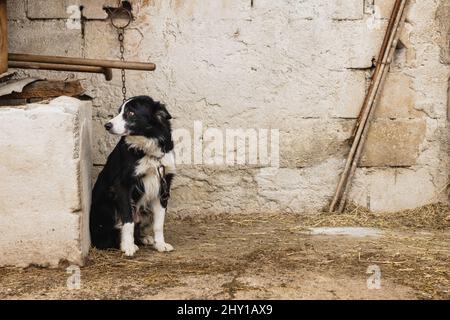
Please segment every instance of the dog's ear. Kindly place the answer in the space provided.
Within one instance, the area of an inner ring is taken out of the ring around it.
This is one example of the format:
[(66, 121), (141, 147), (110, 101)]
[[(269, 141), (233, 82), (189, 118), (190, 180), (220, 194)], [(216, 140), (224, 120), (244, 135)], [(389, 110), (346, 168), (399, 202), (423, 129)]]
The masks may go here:
[(156, 116), (162, 120), (163, 119), (168, 120), (172, 119), (172, 117), (167, 110), (164, 104), (160, 103), (159, 102), (159, 107), (156, 113)]

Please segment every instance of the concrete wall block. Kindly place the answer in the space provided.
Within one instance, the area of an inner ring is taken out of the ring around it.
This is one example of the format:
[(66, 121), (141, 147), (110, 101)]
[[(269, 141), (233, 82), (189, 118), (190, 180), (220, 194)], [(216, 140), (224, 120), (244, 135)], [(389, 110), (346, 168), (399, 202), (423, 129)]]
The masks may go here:
[(8, 25), (9, 31), (9, 52), (26, 53), (48, 55), (77, 56), (81, 56), (82, 50), (82, 39), (81, 30), (67, 28), (65, 20), (56, 20), (52, 21), (9, 21)]
[[(96, 0), (78, 0), (80, 1), (80, 5), (83, 6), (83, 12), (82, 10), (83, 17), (89, 20), (90, 19), (103, 20), (108, 18), (108, 16), (105, 10), (102, 9), (105, 7), (117, 7), (117, 3), (119, 3), (115, 0), (104, 0), (100, 1)], [(133, 6), (133, 2), (131, 2), (132, 4)]]
[(444, 173), (450, 169), (447, 160), (450, 153), (447, 143), (449, 139), (449, 124), (447, 119), (435, 119), (425, 118), (426, 122), (426, 129), (425, 138), (420, 147), (419, 156), (417, 159), (417, 166), (427, 166), (441, 172), (443, 177), (447, 175)]
[(15, 0), (13, 1), (7, 1), (7, 11), (8, 19), (13, 20), (26, 19), (26, 0)]
[(433, 177), (428, 171), (426, 167), (422, 168), (413, 168), (409, 169), (403, 168), (392, 168), (380, 170), (366, 169), (357, 169), (349, 197), (350, 201), (376, 212), (387, 211), (396, 211), (415, 208), (438, 201), (437, 197), (438, 188), (433, 182)]
[(350, 120), (334, 120), (305, 119), (297, 121), (297, 127), (288, 131), (280, 131), (280, 166), (284, 168), (312, 167), (328, 159), (339, 156), (343, 158), (348, 150), (348, 145), (346, 141), (349, 137), (354, 121)]
[[(117, 31), (113, 28), (109, 22), (101, 21), (86, 21), (85, 26), (85, 40), (84, 44), (85, 50), (85, 56), (94, 59), (117, 59), (120, 57), (118, 36)], [(129, 39), (127, 30), (125, 40), (125, 48), (129, 49), (128, 44)], [(102, 45), (98, 46), (99, 39), (101, 39)], [(127, 49), (126, 55), (128, 59), (129, 56), (129, 51)]]
[(399, 38), (400, 42), (394, 55), (393, 66), (392, 64), (391, 70), (395, 68), (399, 69), (413, 68), (417, 67), (416, 52), (415, 46), (412, 42), (412, 38), (414, 29), (414, 27), (411, 23), (405, 22), (401, 33)]
[(330, 62), (334, 62), (334, 68), (365, 69), (372, 67), (372, 58), (377, 58), (384, 35), (387, 24), (386, 20), (381, 20), (378, 27), (373, 27), (365, 20), (352, 21), (344, 20), (342, 21), (334, 21), (329, 28), (331, 32), (321, 35), (328, 38), (323, 40), (328, 47), (327, 56), (329, 53)]
[(388, 19), (390, 18), (395, 1), (393, 0), (374, 0), (374, 4), (376, 7), (376, 14), (379, 15), (379, 18)]
[(0, 174), (2, 178), (0, 182), (0, 214), (2, 222), (0, 226), (0, 265), (12, 265), (24, 267), (33, 264), (48, 266), (57, 266), (60, 261), (65, 260), (77, 264), (82, 264), (89, 248), (88, 220), (91, 188), (91, 118), (90, 103), (67, 97), (60, 97), (47, 104), (32, 104), (21, 107), (1, 108), (0, 143)]
[(368, 167), (399, 167), (410, 166), (415, 165), (419, 154), (420, 147), (424, 140), (427, 126), (425, 120), (417, 119), (413, 120), (379, 120), (372, 122), (361, 160), (361, 166)]
[(419, 118), (424, 116), (424, 114), (416, 109), (416, 105), (417, 95), (414, 89), (413, 77), (401, 72), (392, 73), (391, 71), (388, 75), (381, 90), (379, 99), (376, 106), (375, 117), (378, 118)]
[(356, 20), (363, 19), (364, 15), (364, 0), (337, 0), (329, 3), (334, 4), (335, 8), (332, 17), (333, 19), (342, 20)]
[[(384, 36), (385, 30), (387, 25), (387, 21), (380, 21), (380, 26), (377, 28), (372, 28), (368, 26), (366, 21), (360, 24), (362, 25), (357, 25), (358, 28), (353, 35), (355, 40), (349, 44), (347, 53), (349, 57), (349, 61), (347, 65), (348, 68), (370, 68), (372, 65), (372, 60), (373, 58), (377, 59)], [(351, 35), (351, 33), (346, 33), (347, 35)], [(367, 39), (371, 39), (371, 41), (367, 41)]]
[(440, 5), (437, 10), (436, 13), (437, 20), (440, 31), (439, 33), (440, 35), (441, 56), (441, 60), (443, 63), (450, 64), (450, 3), (447, 1), (441, 1)]
[(341, 172), (344, 162), (340, 159), (334, 159), (333, 158), (322, 162), (313, 167), (298, 169), (282, 168), (278, 169), (274, 168), (262, 168), (254, 178), (258, 186), (258, 195), (262, 199), (261, 203), (273, 203), (275, 208), (279, 208), (279, 212), (317, 212), (323, 209), (328, 205), (338, 180), (337, 172)]
[(73, 16), (75, 12), (70, 9), (71, 6), (83, 7), (82, 14), (84, 18), (88, 19), (104, 20), (108, 18), (106, 11), (102, 9), (107, 6), (116, 7), (118, 2), (114, 0), (105, 0), (101, 1), (91, 0), (33, 0), (27, 2), (27, 17), (30, 19), (67, 19)]
[(256, 184), (253, 178), (258, 169), (231, 167), (184, 166), (179, 166), (177, 176), (174, 182), (168, 209), (169, 213), (183, 216), (188, 215), (205, 214), (241, 213), (244, 207), (250, 212), (258, 212), (261, 208), (257, 197)]
[(342, 118), (356, 118), (359, 113), (366, 95), (367, 84), (369, 75), (366, 71), (350, 71), (346, 70), (335, 73), (337, 77), (337, 82), (333, 87), (334, 91), (333, 98), (334, 101), (330, 101), (330, 109), (329, 113), (331, 117)]
[(344, 162), (340, 159), (329, 159), (315, 166), (306, 168), (263, 168), (259, 169), (228, 167), (191, 167), (183, 166), (179, 167), (177, 178), (174, 181), (174, 186), (168, 210), (170, 214), (181, 216), (200, 214), (206, 214), (211, 215), (220, 214), (264, 212), (271, 213), (281, 213), (303, 212), (310, 213), (319, 211), (327, 206), (338, 179), (336, 172), (341, 172)]
[(65, 19), (69, 17), (69, 13), (67, 11), (68, 6), (73, 4), (75, 5), (79, 5), (79, 0), (33, 0), (31, 1), (27, 1), (27, 17), (31, 19)]

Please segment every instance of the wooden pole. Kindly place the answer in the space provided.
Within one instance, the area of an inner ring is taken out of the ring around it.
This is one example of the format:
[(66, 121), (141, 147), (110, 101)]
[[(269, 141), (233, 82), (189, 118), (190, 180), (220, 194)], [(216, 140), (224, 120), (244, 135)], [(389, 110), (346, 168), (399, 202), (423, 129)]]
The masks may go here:
[(396, 0), (378, 58), (377, 65), (367, 94), (353, 132), (352, 145), (342, 174), (340, 179), (334, 196), (330, 205), (329, 211), (334, 212), (339, 203), (339, 212), (342, 212), (345, 202), (344, 196), (348, 191), (349, 185), (353, 176), (354, 172), (359, 161), (366, 138), (370, 123), (370, 119), (374, 109), (376, 99), (386, 75), (388, 69), (387, 65), (390, 64), (390, 59), (392, 52), (396, 47), (399, 34), (399, 28), (401, 24), (407, 0)]
[(343, 212), (345, 205), (345, 200), (349, 191), (353, 177), (363, 152), (365, 141), (367, 140), (370, 124), (374, 114), (375, 106), (378, 92), (381, 91), (385, 79), (386, 79), (389, 69), (391, 63), (397, 46), (400, 33), (400, 29), (403, 25), (404, 19), (405, 17), (403, 13), (405, 2), (400, 9), (394, 28), (396, 28), (392, 34), (393, 39), (390, 42), (391, 44), (386, 53), (385, 60), (380, 71), (381, 75), (379, 82), (376, 85), (376, 92), (366, 118), (365, 123), (360, 134), (359, 142), (356, 153), (353, 159), (347, 179), (347, 182), (344, 187), (342, 193), (342, 197), (339, 204), (338, 212)]
[(11, 53), (7, 56), (10, 61), (33, 62), (41, 63), (64, 64), (86, 66), (91, 66), (108, 68), (119, 69), (141, 70), (148, 71), (154, 71), (156, 67), (154, 63), (133, 62), (125, 61), (106, 60), (98, 59), (75, 58), (73, 57), (49, 56), (42, 55), (20, 54)]
[(6, 72), (8, 69), (8, 40), (7, 19), (7, 13), (6, 0), (0, 0), (0, 74)]
[(9, 61), (8, 66), (12, 68), (33, 69), (45, 70), (64, 71), (78, 72), (93, 73), (102, 73), (107, 81), (110, 81), (112, 78), (112, 70), (108, 68), (101, 67), (95, 66), (89, 66), (71, 65), (63, 64), (41, 63), (28, 62), (14, 61)]

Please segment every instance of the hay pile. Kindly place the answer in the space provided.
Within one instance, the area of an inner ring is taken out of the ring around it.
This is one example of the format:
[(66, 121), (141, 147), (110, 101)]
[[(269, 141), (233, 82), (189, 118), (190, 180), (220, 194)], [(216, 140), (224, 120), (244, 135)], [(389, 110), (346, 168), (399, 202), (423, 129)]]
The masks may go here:
[(332, 227), (351, 226), (373, 227), (393, 229), (402, 229), (445, 230), (450, 228), (450, 208), (445, 204), (437, 203), (413, 209), (396, 212), (380, 213), (369, 212), (367, 209), (353, 205), (348, 206), (345, 212), (341, 214), (333, 213), (323, 213), (319, 215), (311, 217), (306, 217), (304, 222), (309, 226), (321, 227), (324, 226)]

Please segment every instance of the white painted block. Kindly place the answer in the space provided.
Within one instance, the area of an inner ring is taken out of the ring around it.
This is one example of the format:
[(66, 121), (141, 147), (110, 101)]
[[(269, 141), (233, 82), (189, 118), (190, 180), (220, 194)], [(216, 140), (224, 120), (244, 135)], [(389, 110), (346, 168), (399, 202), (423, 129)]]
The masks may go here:
[(363, 19), (364, 9), (364, 0), (336, 0), (329, 4), (334, 6), (333, 19), (342, 20), (359, 20)]
[(17, 107), (0, 107), (0, 114), (0, 265), (11, 265), (23, 267), (33, 264), (53, 267), (64, 261), (81, 265), (90, 247), (88, 220), (90, 204), (91, 184), (91, 103), (68, 97), (59, 97), (46, 104), (33, 104)]

